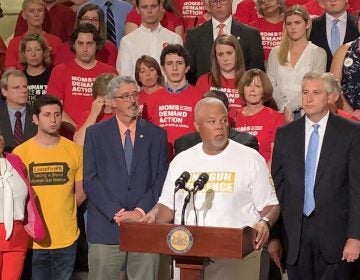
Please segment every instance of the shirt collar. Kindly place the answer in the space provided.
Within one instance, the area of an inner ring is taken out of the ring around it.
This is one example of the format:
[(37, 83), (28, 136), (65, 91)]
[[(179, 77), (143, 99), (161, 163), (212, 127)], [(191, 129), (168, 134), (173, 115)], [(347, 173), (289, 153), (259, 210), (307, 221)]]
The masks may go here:
[[(221, 23), (225, 24), (226, 27), (231, 27), (232, 18), (231, 14), (224, 22)], [(211, 21), (212, 19), (213, 30), (217, 29), (218, 25), (222, 22), (217, 21), (216, 19), (212, 17)]]
[(170, 93), (177, 94), (183, 92), (189, 85), (188, 81), (185, 82), (187, 83), (183, 84), (185, 85), (177, 89), (174, 89), (169, 86), (171, 85), (166, 84), (165, 86), (168, 92)]
[(136, 122), (134, 122), (128, 127), (123, 123), (120, 121), (120, 119), (116, 116), (117, 121), (120, 131), (121, 134), (125, 134), (127, 130), (128, 129), (129, 129), (131, 134), (134, 135), (135, 135), (137, 120), (134, 121)]
[[(317, 121), (317, 125), (318, 123), (321, 129), (325, 129), (325, 127), (326, 127), (329, 116), (329, 110), (324, 117), (318, 122)], [(310, 129), (311, 128), (313, 124), (315, 124), (314, 122), (310, 120), (306, 115), (305, 117), (305, 124), (307, 129)]]
[(159, 23), (157, 27), (153, 30), (150, 29), (145, 27), (141, 22), (141, 24), (139, 28), (141, 28), (143, 31), (151, 33), (158, 32), (160, 32), (162, 29), (163, 28), (161, 24)]
[(10, 116), (14, 116), (17, 111), (19, 111), (22, 113), (22, 117), (24, 115), (26, 110), (26, 106), (24, 106), (17, 110), (12, 108), (8, 106), (7, 107), (8, 111)]
[[(345, 10), (344, 12), (341, 16), (337, 18), (340, 22), (346, 23), (347, 19), (347, 13)], [(326, 21), (331, 23), (336, 18), (331, 15), (327, 13), (326, 14)]]

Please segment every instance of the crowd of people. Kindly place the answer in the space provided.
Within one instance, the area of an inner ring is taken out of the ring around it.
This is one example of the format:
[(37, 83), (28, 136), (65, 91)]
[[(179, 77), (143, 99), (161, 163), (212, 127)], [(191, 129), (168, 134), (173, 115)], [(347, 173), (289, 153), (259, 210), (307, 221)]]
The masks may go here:
[[(107, 279), (170, 279), (171, 261), (156, 254), (119, 251), (119, 228), (124, 221), (180, 223), (181, 213), (174, 207), (181, 204), (188, 192), (181, 190), (174, 197), (174, 183), (185, 170), (191, 174), (186, 186), (190, 190), (200, 173), (207, 172), (210, 177), (203, 190), (192, 191), (194, 198), (185, 212), (185, 224), (192, 225), (231, 227), (251, 226), (255, 231), (254, 252), (241, 261), (217, 259), (205, 268), (205, 279), (240, 279), (240, 274), (250, 280), (282, 279), (282, 273), (286, 271), (290, 280), (331, 279), (360, 279), (360, 269), (356, 267), (360, 252), (360, 180), (357, 168), (359, 162), (360, 112), (360, 6), (358, 1), (338, 0), (159, 0), (92, 0), (65, 2), (54, 0), (23, 0), (12, 38), (6, 46), (0, 36), (0, 279), (71, 279), (81, 241), (88, 247), (85, 258), (90, 280)], [(27, 227), (35, 220), (44, 226), (45, 238), (36, 239)], [(35, 198), (37, 215), (28, 204)], [(179, 271), (175, 268), (174, 278), (179, 279)], [(80, 206), (85, 209), (84, 215), (78, 211)], [(85, 220), (85, 227), (81, 227), (79, 220)]]

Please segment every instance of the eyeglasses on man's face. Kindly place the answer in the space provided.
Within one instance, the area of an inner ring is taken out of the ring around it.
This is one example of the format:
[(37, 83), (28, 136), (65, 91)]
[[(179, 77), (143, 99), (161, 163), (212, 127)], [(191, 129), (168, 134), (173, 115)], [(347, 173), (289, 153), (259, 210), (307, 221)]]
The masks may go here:
[(134, 92), (130, 94), (128, 93), (126, 93), (120, 96), (114, 96), (113, 98), (117, 99), (121, 99), (122, 101), (127, 102), (131, 101), (132, 99), (136, 100), (139, 96), (139, 93), (138, 92)]
[(225, 4), (225, 2), (226, 4), (228, 0), (209, 0), (210, 7), (211, 6), (217, 6), (218, 3), (221, 5)]

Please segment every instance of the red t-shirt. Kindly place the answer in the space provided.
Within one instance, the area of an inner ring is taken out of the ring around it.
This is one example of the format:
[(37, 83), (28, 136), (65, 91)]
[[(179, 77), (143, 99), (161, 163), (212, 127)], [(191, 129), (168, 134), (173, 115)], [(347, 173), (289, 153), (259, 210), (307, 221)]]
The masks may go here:
[[(20, 55), (19, 50), (20, 42), (23, 36), (22, 34), (22, 36), (18, 36), (12, 39), (9, 44), (7, 50), (5, 63), (5, 67), (16, 67), (16, 69), (22, 70), (24, 69), (22, 65), (20, 63)], [(58, 51), (59, 48), (61, 44), (61, 41), (57, 36), (44, 32), (42, 34), (46, 40), (51, 50), (51, 60), (54, 61), (57, 55)]]
[[(161, 25), (171, 31), (175, 32), (175, 28), (183, 25), (182, 21), (180, 16), (179, 16), (175, 13), (167, 11), (165, 11), (164, 15), (161, 21)], [(141, 18), (135, 7), (128, 13), (126, 20), (126, 22), (127, 22), (133, 23), (140, 27), (141, 22)]]
[(264, 157), (267, 163), (271, 158), (271, 145), (274, 141), (276, 131), (278, 127), (284, 124), (284, 119), (283, 115), (267, 107), (263, 107), (259, 112), (253, 115), (249, 116), (245, 116), (242, 112), (243, 108), (239, 110), (236, 116), (236, 130), (249, 133), (257, 137), (259, 145), (259, 150), (260, 154)]
[(290, 7), (294, 5), (304, 5), (310, 1), (312, 0), (286, 0), (285, 3), (286, 3), (286, 7)]
[[(43, 30), (56, 36), (60, 38), (64, 42), (68, 40), (73, 30), (76, 16), (74, 12), (71, 8), (65, 6), (60, 3), (56, 3), (49, 11), (45, 10), (45, 16), (43, 24)], [(19, 36), (23, 34), (27, 31), (27, 23), (20, 13), (17, 19), (14, 36)]]
[(319, 5), (318, 0), (312, 0), (305, 4), (304, 6), (307, 10), (308, 11), (311, 18), (315, 18), (321, 16), (323, 13), (324, 15), (324, 9)]
[(147, 106), (148, 104), (148, 111), (151, 122), (163, 128), (167, 131), (168, 140), (172, 145), (176, 139), (195, 130), (193, 125), (194, 121), (194, 108), (197, 102), (202, 98), (202, 94), (198, 89), (191, 85), (189, 85), (186, 89), (180, 93), (169, 93), (165, 87), (155, 92), (149, 96)]
[(146, 120), (150, 120), (149, 114), (148, 111), (148, 103), (151, 98), (151, 95), (159, 90), (163, 89), (162, 88), (162, 87), (157, 90), (153, 92), (150, 94), (146, 93), (143, 89), (139, 91), (139, 117), (140, 117)]
[[(116, 62), (118, 50), (115, 44), (109, 41), (106, 41), (103, 47), (96, 54), (96, 58), (97, 60), (112, 66), (116, 68)], [(71, 51), (70, 47), (69, 42), (65, 42), (63, 43), (62, 43), (58, 50), (58, 51), (54, 65), (58, 65), (59, 64), (68, 62), (75, 59), (75, 53)]]
[(73, 61), (58, 65), (54, 68), (51, 74), (48, 85), (48, 93), (56, 96), (63, 101), (64, 110), (72, 119), (77, 124), (79, 123), (82, 113), (90, 109), (93, 101), (92, 90), (92, 86), (97, 76), (103, 73), (116, 73), (115, 68), (99, 61), (96, 64), (92, 69), (85, 69), (80, 66), (73, 59)]
[(353, 15), (357, 16), (360, 11), (360, 1), (358, 0), (348, 0), (348, 4), (350, 8), (352, 11)]
[[(89, 110), (86, 111), (82, 112), (81, 117), (80, 115), (79, 122), (78, 121), (77, 126), (76, 130), (77, 132), (86, 121), (91, 111)], [(96, 120), (96, 123), (103, 121), (105, 121), (110, 119), (116, 114), (112, 113), (110, 114), (100, 113)]]
[(261, 17), (257, 12), (256, 6), (254, 0), (244, 0), (238, 4), (237, 7), (236, 11), (233, 15), (236, 20), (242, 23), (247, 24), (255, 20), (260, 16)]
[(210, 75), (209, 73), (205, 73), (199, 77), (197, 81), (196, 86), (201, 92), (203, 94), (207, 92), (209, 90), (218, 90), (224, 92), (228, 98), (229, 102), (229, 106), (230, 110), (229, 115), (230, 119), (234, 119), (235, 116), (238, 109), (239, 109), (245, 105), (245, 103), (240, 96), (240, 95), (236, 86), (235, 85), (235, 79), (225, 79), (222, 75), (221, 79), (221, 83), (222, 87), (218, 88), (211, 86), (211, 82)]
[(176, 0), (175, 2), (175, 6), (177, 10), (181, 15), (184, 25), (185, 30), (192, 28), (206, 22), (206, 19), (203, 17), (205, 13), (206, 15), (206, 10), (204, 4), (202, 0)]
[(259, 30), (262, 39), (262, 43), (264, 52), (264, 57), (267, 62), (268, 58), (268, 57), (272, 48), (280, 44), (282, 38), (283, 22), (284, 21), (280, 21), (279, 23), (274, 24), (269, 22), (264, 18), (258, 18), (256, 19), (250, 23), (250, 25)]

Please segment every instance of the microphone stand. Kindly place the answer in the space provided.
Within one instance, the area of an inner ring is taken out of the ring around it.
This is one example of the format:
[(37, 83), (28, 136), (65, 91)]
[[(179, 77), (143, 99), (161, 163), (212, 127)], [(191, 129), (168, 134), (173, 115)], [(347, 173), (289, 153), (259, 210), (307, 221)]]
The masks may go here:
[(188, 193), (184, 200), (184, 204), (182, 209), (181, 220), (181, 225), (185, 225), (185, 211), (189, 202), (191, 198), (191, 191), (188, 189), (187, 188)]

